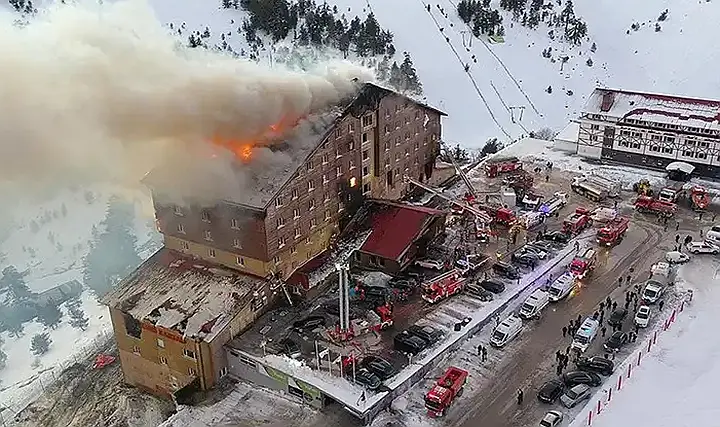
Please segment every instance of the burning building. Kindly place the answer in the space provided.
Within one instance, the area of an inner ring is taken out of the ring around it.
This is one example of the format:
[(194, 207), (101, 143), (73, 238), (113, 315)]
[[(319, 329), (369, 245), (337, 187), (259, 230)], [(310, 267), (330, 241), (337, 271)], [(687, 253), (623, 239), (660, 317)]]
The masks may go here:
[[(240, 142), (217, 139), (212, 142), (235, 153), (232, 179), (212, 168), (195, 170), (192, 161), (182, 173), (188, 177), (183, 183), (168, 180), (162, 169), (151, 172), (145, 181), (152, 191), (158, 228), (164, 237), (164, 247), (124, 280), (104, 301), (110, 308), (125, 381), (160, 394), (174, 394), (187, 388), (207, 389), (228, 371), (222, 346), (253, 323), (269, 307), (276, 284), (325, 251), (365, 198), (396, 200), (409, 192), (405, 176), (424, 182), (432, 176), (440, 145), (443, 112), (368, 82), (343, 106), (293, 121), (292, 130), (283, 133), (283, 123), (270, 130), (272, 142)], [(168, 190), (193, 184), (194, 179), (208, 185), (203, 202), (169, 197)]]

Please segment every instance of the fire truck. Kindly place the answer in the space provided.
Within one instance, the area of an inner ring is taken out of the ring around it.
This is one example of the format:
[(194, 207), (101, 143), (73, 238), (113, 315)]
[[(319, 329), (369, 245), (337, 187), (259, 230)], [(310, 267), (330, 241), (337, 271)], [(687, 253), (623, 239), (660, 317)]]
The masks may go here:
[(363, 317), (350, 319), (350, 328), (345, 331), (341, 331), (338, 325), (335, 330), (329, 331), (330, 337), (338, 342), (342, 342), (347, 341), (359, 336), (372, 332), (379, 332), (388, 328), (394, 324), (393, 309), (391, 304), (385, 304), (375, 308), (374, 310), (366, 310)]
[(693, 210), (700, 211), (707, 209), (708, 205), (710, 204), (711, 198), (706, 189), (700, 186), (693, 186), (691, 189), (690, 200), (691, 206)]
[(634, 203), (635, 208), (638, 212), (659, 215), (671, 216), (675, 214), (676, 206), (674, 203), (662, 201), (645, 196), (639, 196)]
[(620, 216), (616, 218), (598, 231), (597, 236), (597, 241), (600, 245), (610, 247), (620, 242), (624, 237), (629, 225), (629, 218)]
[(581, 207), (577, 207), (574, 213), (566, 217), (563, 223), (563, 232), (570, 234), (574, 234), (578, 233), (592, 225), (592, 219), (590, 215), (590, 211), (585, 208)]
[(522, 164), (517, 157), (494, 157), (487, 160), (485, 167), (487, 177), (494, 178), (498, 176), (498, 175), (514, 171), (522, 168)]
[(433, 278), (423, 283), (422, 288), (422, 298), (429, 303), (433, 304), (459, 293), (463, 291), (465, 287), (466, 281), (462, 273), (459, 269), (456, 268)]
[(430, 417), (441, 417), (445, 415), (447, 410), (458, 396), (459, 398), (463, 393), (468, 375), (468, 371), (455, 367), (450, 367), (437, 381), (435, 385), (427, 392), (424, 399), (427, 410)]
[(597, 254), (596, 250), (590, 248), (585, 250), (582, 254), (576, 256), (572, 261), (569, 268), (570, 273), (579, 279), (583, 279), (585, 277), (594, 269), (596, 260)]

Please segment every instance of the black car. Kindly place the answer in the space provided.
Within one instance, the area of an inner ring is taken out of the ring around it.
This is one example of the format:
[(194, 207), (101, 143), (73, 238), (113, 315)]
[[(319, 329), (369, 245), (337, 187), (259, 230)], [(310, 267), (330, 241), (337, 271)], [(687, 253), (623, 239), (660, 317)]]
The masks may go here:
[(571, 238), (571, 236), (563, 232), (559, 231), (553, 231), (543, 235), (543, 239), (552, 242), (564, 244), (568, 243)]
[(579, 370), (575, 371), (568, 372), (562, 375), (562, 380), (566, 387), (571, 388), (576, 385), (581, 384), (585, 384), (590, 386), (595, 387), (599, 386), (602, 382), (602, 378), (600, 376), (593, 372)]
[(478, 286), (469, 286), (466, 288), (466, 292), (476, 297), (481, 301), (486, 302), (494, 300), (493, 293), (482, 287)]
[(388, 379), (396, 374), (397, 372), (393, 366), (386, 360), (380, 357), (376, 356), (366, 356), (362, 361), (360, 365), (361, 367), (366, 369), (377, 376), (383, 381)]
[(365, 298), (369, 299), (373, 299), (382, 300), (387, 298), (389, 294), (388, 288), (381, 286), (367, 286), (363, 288), (364, 292)]
[(416, 336), (424, 340), (427, 344), (427, 346), (431, 346), (440, 340), (444, 335), (442, 331), (433, 327), (428, 325), (422, 326), (416, 325), (412, 325), (405, 331), (411, 335)]
[(511, 258), (513, 262), (524, 266), (533, 267), (539, 262), (539, 257), (535, 254), (531, 252), (527, 251), (525, 252), (516, 252), (512, 254)]
[(281, 347), (283, 354), (287, 355), (288, 357), (295, 358), (299, 357), (301, 355), (301, 351), (300, 347), (296, 342), (289, 338), (283, 338), (279, 343)]
[(555, 380), (549, 380), (542, 385), (538, 391), (537, 396), (539, 401), (545, 403), (551, 404), (555, 402), (563, 393), (565, 388), (562, 382)]
[(531, 242), (526, 245), (526, 246), (533, 247), (540, 249), (546, 252), (549, 252), (555, 249), (551, 241), (538, 240), (538, 241)]
[(497, 278), (490, 278), (480, 282), (479, 285), (484, 289), (493, 293), (498, 294), (504, 292), (505, 288), (505, 283), (501, 280)]
[(497, 262), (493, 265), (492, 269), (495, 273), (499, 275), (507, 278), (513, 280), (517, 279), (521, 277), (520, 273), (516, 267), (510, 264), (503, 262)]
[(427, 343), (422, 339), (416, 336), (403, 332), (404, 333), (397, 334), (394, 338), (394, 349), (398, 351), (403, 353), (407, 353), (415, 355), (421, 352), (427, 348)]
[(382, 382), (379, 377), (371, 372), (367, 369), (359, 369), (354, 374), (354, 378), (355, 382), (363, 386), (367, 389), (371, 391), (375, 391), (380, 388)]
[(616, 326), (622, 326), (624, 320), (628, 314), (628, 310), (623, 308), (619, 308), (611, 313), (607, 321), (609, 325)]
[(612, 334), (604, 344), (604, 348), (609, 351), (613, 352), (617, 352), (622, 346), (628, 342), (628, 334), (620, 331), (617, 331)]
[(612, 374), (614, 370), (614, 363), (611, 361), (602, 357), (596, 356), (588, 358), (584, 357), (579, 359), (576, 363), (578, 369), (585, 371), (598, 373), (602, 375), (608, 376)]
[(325, 318), (321, 316), (310, 316), (306, 318), (293, 323), (293, 328), (299, 331), (307, 330), (311, 330), (315, 329), (319, 327), (325, 326), (326, 322)]

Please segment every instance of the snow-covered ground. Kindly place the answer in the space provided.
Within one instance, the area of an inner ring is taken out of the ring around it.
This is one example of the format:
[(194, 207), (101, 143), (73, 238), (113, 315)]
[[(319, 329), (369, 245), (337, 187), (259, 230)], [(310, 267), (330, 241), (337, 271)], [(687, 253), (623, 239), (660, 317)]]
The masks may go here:
[(593, 410), (592, 426), (609, 427), (624, 425), (663, 427), (691, 426), (696, 427), (716, 427), (720, 411), (716, 401), (714, 390), (720, 378), (720, 339), (713, 333), (720, 318), (717, 308), (720, 303), (720, 258), (700, 255), (681, 268), (677, 285), (695, 290), (692, 302), (684, 306), (683, 312), (677, 314), (676, 319), (667, 331), (660, 332), (656, 344), (649, 353), (644, 353), (640, 365), (633, 370), (630, 379), (626, 379), (620, 391), (615, 390), (610, 403), (603, 399), (601, 414), (597, 415), (596, 400), (592, 400), (571, 425), (575, 427), (587, 426), (589, 412)]

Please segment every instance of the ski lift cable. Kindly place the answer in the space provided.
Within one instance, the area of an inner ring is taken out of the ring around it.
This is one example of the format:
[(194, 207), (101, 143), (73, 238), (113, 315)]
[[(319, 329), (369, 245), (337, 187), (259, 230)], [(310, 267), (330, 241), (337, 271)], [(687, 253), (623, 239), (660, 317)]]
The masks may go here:
[[(538, 110), (531, 100), (527, 93), (524, 91), (519, 83), (504, 63), (491, 48), (487, 42), (480, 37), (477, 38), (500, 65), (513, 82), (518, 89), (528, 102), (535, 112), (535, 113), (541, 117), (543, 116)], [(446, 0), (454, 7), (457, 11), (457, 7), (453, 1), (454, 0)], [(471, 32), (472, 30), (468, 23), (463, 23)]]
[[(495, 116), (485, 97), (482, 93), (474, 78), (470, 72), (466, 69), (466, 73), (470, 79), (477, 93), (488, 111), (490, 116), (493, 121), (508, 139), (512, 139), (512, 137), (499, 122)], [(447, 43), (451, 50), (455, 55), (462, 67), (466, 68), (458, 52), (447, 37), (440, 31), (442, 27), (433, 14), (429, 12), (432, 19), (439, 31), (441, 36), (445, 38)], [(426, 11), (428, 6), (423, 0), (419, 0), (423, 7)]]
[(503, 99), (496, 87), (492, 81), (490, 81), (490, 84), (492, 88), (498, 97), (502, 104), (508, 112), (512, 114), (512, 112), (510, 108), (507, 104)]

